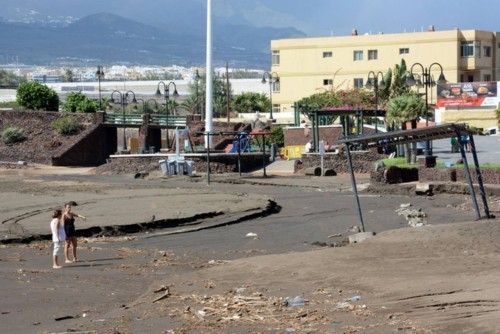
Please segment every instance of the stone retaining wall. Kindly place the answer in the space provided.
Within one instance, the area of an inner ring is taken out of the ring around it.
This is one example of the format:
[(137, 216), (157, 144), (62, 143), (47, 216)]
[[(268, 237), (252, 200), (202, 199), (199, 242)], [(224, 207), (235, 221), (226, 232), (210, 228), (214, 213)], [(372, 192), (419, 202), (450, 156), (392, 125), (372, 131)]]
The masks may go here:
[[(451, 182), (467, 182), (466, 180), (465, 173), (463, 168), (419, 168), (419, 181), (422, 182), (432, 181)], [(490, 184), (500, 184), (500, 169), (496, 168), (482, 168), (481, 172), (483, 179), (483, 183)], [(475, 169), (470, 169), (474, 184), (478, 181), (476, 176)]]
[[(106, 164), (100, 166), (95, 170), (99, 174), (128, 174), (142, 172), (151, 172), (160, 170), (159, 161), (164, 158), (156, 156), (152, 157), (145, 156), (143, 157), (111, 157)], [(211, 156), (210, 161), (211, 173), (217, 174), (238, 172), (237, 155), (225, 155), (223, 156)], [(250, 172), (262, 168), (262, 155), (242, 155), (241, 163), (242, 165), (242, 172)], [(205, 173), (207, 166), (206, 157), (186, 157), (186, 160), (190, 160), (194, 161), (194, 170), (198, 173)], [(266, 155), (266, 164), (269, 164), (269, 155)]]
[[(356, 173), (370, 173), (373, 169), (373, 164), (378, 160), (383, 159), (387, 156), (377, 153), (375, 149), (368, 151), (351, 151), (352, 157), (353, 168)], [(349, 172), (346, 153), (342, 151), (339, 153), (327, 153), (324, 158), (324, 165), (325, 169), (333, 169), (337, 174)], [(297, 165), (298, 170), (302, 170), (311, 167), (316, 167), (321, 165), (321, 158), (319, 154), (309, 153), (303, 155), (301, 159), (301, 163)]]

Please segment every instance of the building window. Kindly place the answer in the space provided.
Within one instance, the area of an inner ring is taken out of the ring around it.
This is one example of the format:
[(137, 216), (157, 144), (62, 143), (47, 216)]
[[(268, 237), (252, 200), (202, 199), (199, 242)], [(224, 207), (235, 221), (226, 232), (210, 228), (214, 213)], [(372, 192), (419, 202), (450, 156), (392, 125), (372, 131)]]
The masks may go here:
[(333, 52), (331, 51), (324, 51), (323, 54), (323, 58), (329, 58), (333, 57)]
[(484, 57), (491, 57), (491, 47), (489, 46), (484, 46), (483, 49), (483, 53)]
[(473, 57), (474, 55), (474, 42), (462, 42), (461, 45), (461, 57)]
[(364, 84), (363, 86), (363, 78), (354, 78), (354, 87), (357, 88), (363, 88)]
[(272, 89), (273, 93), (279, 93), (280, 91), (280, 83), (279, 79), (277, 79), (273, 81), (272, 85)]
[(399, 52), (400, 55), (405, 54), (409, 54), (409, 48), (401, 48), (400, 47)]
[(490, 82), (491, 80), (491, 75), (489, 74), (484, 74), (483, 78), (485, 82)]
[(468, 79), (467, 82), (474, 82), (474, 76), (472, 75), (468, 75)]
[(281, 111), (280, 108), (280, 104), (273, 104), (272, 109), (274, 114), (275, 113), (279, 113)]
[(276, 66), (280, 64), (280, 51), (278, 50), (273, 50), (272, 53), (272, 65), (274, 65)]
[(323, 79), (323, 85), (325, 86), (329, 85), (333, 85), (333, 79)]
[(362, 61), (363, 59), (363, 51), (359, 50), (355, 50), (353, 53), (353, 57), (354, 61)]
[(464, 82), (464, 74), (461, 74), (460, 77), (460, 82)]
[(378, 59), (378, 50), (368, 50), (368, 60), (374, 60)]

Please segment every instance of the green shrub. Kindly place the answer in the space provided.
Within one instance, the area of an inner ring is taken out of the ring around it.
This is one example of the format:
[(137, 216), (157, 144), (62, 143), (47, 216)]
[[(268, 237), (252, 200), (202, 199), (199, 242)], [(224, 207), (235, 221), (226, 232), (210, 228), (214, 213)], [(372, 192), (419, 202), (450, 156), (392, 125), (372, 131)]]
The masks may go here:
[(276, 126), (271, 129), (270, 137), (270, 141), (275, 144), (278, 146), (276, 147), (284, 147), (284, 136), (283, 127), (279, 126)]
[(78, 133), (80, 129), (80, 126), (75, 118), (67, 116), (55, 120), (52, 122), (52, 126), (55, 131), (59, 134), (64, 136), (68, 136), (73, 135)]
[(90, 99), (85, 95), (79, 92), (72, 92), (67, 95), (64, 102), (63, 107), (64, 112), (70, 112), (74, 113), (77, 112), (88, 113), (92, 113), (97, 111), (98, 107), (97, 103)]
[(16, 127), (9, 126), (4, 129), (2, 133), (2, 140), (3, 140), (5, 144), (12, 144), (21, 142), (26, 139), (22, 131), (22, 130)]
[(57, 94), (54, 90), (43, 84), (34, 81), (32, 82), (21, 83), (18, 88), (16, 98), (19, 105), (24, 107), (28, 109), (37, 110), (58, 111), (59, 107), (59, 98)]

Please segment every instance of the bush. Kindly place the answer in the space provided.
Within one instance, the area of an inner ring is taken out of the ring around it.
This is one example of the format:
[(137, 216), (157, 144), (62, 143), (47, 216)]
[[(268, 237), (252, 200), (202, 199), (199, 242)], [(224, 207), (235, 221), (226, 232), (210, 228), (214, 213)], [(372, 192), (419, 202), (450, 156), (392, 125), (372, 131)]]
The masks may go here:
[(271, 142), (277, 145), (277, 147), (284, 147), (284, 136), (283, 127), (279, 126), (276, 126), (271, 129), (270, 137), (271, 141)]
[(64, 136), (68, 136), (73, 135), (78, 133), (80, 129), (80, 125), (78, 124), (77, 120), (72, 117), (63, 117), (53, 121), (52, 124), (53, 129), (59, 134)]
[(21, 83), (17, 91), (17, 96), (16, 96), (18, 104), (28, 109), (37, 110), (58, 111), (59, 107), (59, 98), (56, 92), (52, 89), (40, 83), (32, 81), (32, 82)]
[(14, 127), (8, 127), (3, 130), (2, 135), (2, 140), (3, 140), (5, 144), (12, 144), (21, 142), (26, 139), (21, 129)]
[(269, 112), (271, 108), (271, 102), (269, 98), (265, 94), (249, 92), (247, 92), (239, 95), (234, 98), (233, 103), (233, 108), (236, 112), (243, 113), (253, 113), (258, 111), (261, 112)]
[(77, 112), (88, 113), (92, 113), (97, 111), (98, 107), (97, 103), (90, 99), (85, 95), (79, 92), (72, 92), (67, 95), (65, 101), (63, 105), (63, 110), (66, 112), (70, 112), (74, 113)]

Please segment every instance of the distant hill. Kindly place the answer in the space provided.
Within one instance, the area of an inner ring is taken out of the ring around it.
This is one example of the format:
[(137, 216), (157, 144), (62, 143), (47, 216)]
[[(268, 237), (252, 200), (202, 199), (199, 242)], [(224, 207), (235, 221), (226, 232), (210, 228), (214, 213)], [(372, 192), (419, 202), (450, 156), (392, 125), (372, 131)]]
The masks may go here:
[[(64, 27), (47, 27), (34, 24), (0, 22), (0, 63), (6, 62), (14, 57), (18, 57), (20, 62), (30, 64), (69, 64), (120, 63), (169, 65), (174, 64), (189, 66), (203, 64), (205, 56), (205, 41), (204, 32), (197, 31), (186, 32), (144, 24), (127, 18), (107, 13), (100, 13), (84, 17)], [(214, 25), (214, 56), (216, 64), (220, 64), (227, 60), (234, 66), (267, 68), (270, 62), (269, 49), (271, 39), (305, 35), (294, 28), (269, 28), (225, 23)]]

